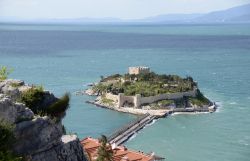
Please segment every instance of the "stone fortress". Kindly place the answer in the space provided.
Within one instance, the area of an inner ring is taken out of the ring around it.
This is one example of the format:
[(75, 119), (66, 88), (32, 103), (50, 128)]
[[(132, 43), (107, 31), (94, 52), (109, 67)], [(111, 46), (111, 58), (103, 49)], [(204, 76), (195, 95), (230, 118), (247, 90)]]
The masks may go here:
[[(129, 104), (133, 107), (136, 108), (140, 108), (142, 105), (149, 104), (159, 101), (167, 99), (180, 99), (184, 97), (195, 97), (197, 94), (197, 88), (196, 88), (191, 91), (174, 93), (168, 93), (156, 95), (154, 96), (144, 97), (139, 94), (137, 94), (134, 96), (127, 96), (122, 93), (120, 93), (117, 95), (115, 95), (111, 93), (106, 93), (106, 98), (114, 101), (114, 102), (119, 108), (123, 107), (127, 104)], [(143, 73), (148, 73), (150, 72), (150, 68), (148, 67), (144, 67), (140, 66), (138, 67), (129, 67), (129, 74), (135, 74), (135, 75)]]
[(132, 75), (132, 74), (139, 75), (137, 74), (149, 73), (150, 72), (150, 68), (148, 67), (142, 66), (138, 66), (136, 67), (129, 67), (129, 69), (128, 73)]

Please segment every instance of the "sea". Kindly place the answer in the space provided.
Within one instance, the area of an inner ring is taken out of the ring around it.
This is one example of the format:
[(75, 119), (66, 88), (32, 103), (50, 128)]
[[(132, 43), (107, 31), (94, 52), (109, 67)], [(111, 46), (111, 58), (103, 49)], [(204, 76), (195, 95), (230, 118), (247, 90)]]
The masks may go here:
[(68, 134), (76, 133), (80, 139), (90, 136), (97, 138), (103, 134), (108, 136), (117, 129), (137, 118), (137, 116), (96, 107), (84, 102), (95, 99), (95, 97), (83, 95), (77, 95), (76, 92), (88, 88), (87, 84), (99, 81), (101, 76), (106, 76), (117, 73), (126, 73), (129, 66), (149, 66), (153, 72), (164, 74), (175, 74), (183, 77), (192, 76), (198, 83), (200, 90), (210, 99), (220, 105), (215, 113), (202, 114), (174, 115), (156, 121), (142, 130), (125, 143), (126, 147), (148, 153), (153, 152), (169, 161), (250, 161), (250, 24), (223, 24), (167, 25), (83, 25), (8, 24), (0, 24), (0, 65), (6, 66), (14, 70), (9, 77), (23, 80), (29, 84), (41, 85), (59, 97), (69, 91), (71, 95), (70, 107), (63, 121)]

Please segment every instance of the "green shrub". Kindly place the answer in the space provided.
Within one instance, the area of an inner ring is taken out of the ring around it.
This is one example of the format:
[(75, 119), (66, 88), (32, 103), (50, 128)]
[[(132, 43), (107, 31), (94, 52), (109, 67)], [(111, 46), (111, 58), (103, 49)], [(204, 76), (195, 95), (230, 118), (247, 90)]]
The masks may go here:
[(158, 110), (162, 108), (158, 103), (153, 103), (151, 104), (150, 105), (150, 109), (154, 110)]
[(113, 74), (115, 75), (111, 75), (105, 78), (102, 76), (101, 77), (101, 81), (104, 82), (114, 80), (116, 80), (122, 77), (121, 76), (120, 74)]
[(11, 83), (10, 85), (13, 87), (19, 87), (22, 86), (18, 83)]
[(14, 154), (12, 153), (14, 152), (8, 151), (0, 151), (0, 161), (23, 161), (25, 160), (21, 157), (19, 157)]
[(10, 125), (1, 120), (0, 125), (0, 151), (1, 151), (11, 148), (11, 146), (14, 142), (13, 128), (14, 127)]
[(174, 103), (174, 101), (172, 100), (162, 100), (157, 103), (160, 104), (162, 106), (168, 106)]
[(57, 101), (49, 106), (47, 107), (42, 107), (42, 106), (44, 99), (44, 90), (42, 86), (35, 86), (22, 93), (21, 96), (20, 101), (26, 105), (28, 107), (36, 114), (43, 116), (45, 115), (49, 115), (53, 117), (61, 116), (68, 108), (69, 106), (69, 102), (70, 98), (68, 93), (67, 93)]
[(2, 81), (8, 78), (8, 75), (14, 70), (10, 69), (9, 69), (5, 66), (0, 66), (0, 81)]
[(13, 145), (14, 141), (15, 143), (15, 138), (13, 132), (13, 126), (10, 125), (2, 121), (0, 121), (0, 161), (23, 161), (22, 157), (18, 157), (13, 153), (11, 149)]
[(20, 97), (21, 102), (25, 104), (28, 107), (36, 114), (39, 113), (37, 112), (43, 108), (39, 106), (41, 105), (43, 100), (44, 100), (44, 92), (42, 87), (40, 86), (38, 87), (33, 87), (26, 91), (21, 94), (21, 99)]
[(178, 99), (174, 100), (176, 107), (177, 108), (184, 108), (186, 105), (186, 98), (180, 98), (182, 99)]
[(191, 97), (189, 97), (189, 101), (193, 104), (199, 106), (208, 105), (212, 102), (208, 101), (210, 100), (206, 98), (200, 91), (201, 90), (197, 90), (197, 94), (195, 98)]
[(70, 98), (69, 93), (67, 93), (62, 97), (58, 100), (58, 101), (51, 105), (47, 108), (46, 107), (45, 111), (47, 114), (55, 117), (60, 116), (65, 113), (65, 111), (69, 108), (69, 104)]
[(103, 83), (98, 83), (98, 84), (92, 87), (92, 89), (94, 92), (102, 94), (102, 93), (107, 92), (108, 88), (110, 88), (110, 86), (102, 84)]
[(102, 103), (107, 104), (110, 106), (112, 106), (114, 103), (114, 101), (105, 97), (102, 97)]

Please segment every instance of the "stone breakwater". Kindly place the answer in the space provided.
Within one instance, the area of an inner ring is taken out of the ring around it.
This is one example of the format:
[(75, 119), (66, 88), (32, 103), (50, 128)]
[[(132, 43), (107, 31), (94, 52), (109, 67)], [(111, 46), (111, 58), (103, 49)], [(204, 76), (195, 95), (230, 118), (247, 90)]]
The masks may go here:
[[(76, 135), (65, 135), (65, 131), (63, 126), (60, 120), (56, 121), (47, 116), (42, 117), (33, 113), (32, 110), (25, 106), (25, 104), (19, 103), (17, 98), (19, 98), (21, 93), (31, 88), (31, 86), (27, 85), (22, 81), (18, 80), (6, 80), (1, 82), (0, 83), (0, 120), (10, 124), (14, 125), (14, 134), (17, 140), (13, 147), (14, 152), (26, 158), (31, 161), (84, 161), (86, 160), (83, 153), (82, 147), (79, 140)], [(45, 94), (44, 104), (48, 105), (58, 99), (51, 93), (47, 91)]]

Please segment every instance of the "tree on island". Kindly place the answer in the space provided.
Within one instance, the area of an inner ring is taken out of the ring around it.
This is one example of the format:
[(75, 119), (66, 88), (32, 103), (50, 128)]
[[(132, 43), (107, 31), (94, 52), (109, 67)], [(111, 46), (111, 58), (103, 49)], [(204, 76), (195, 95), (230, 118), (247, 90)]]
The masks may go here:
[(110, 144), (109, 142), (108, 144), (107, 137), (104, 135), (103, 134), (99, 140), (101, 144), (99, 148), (98, 149), (97, 155), (98, 153), (97, 161), (112, 161), (113, 159), (112, 160), (113, 154), (112, 148)]

